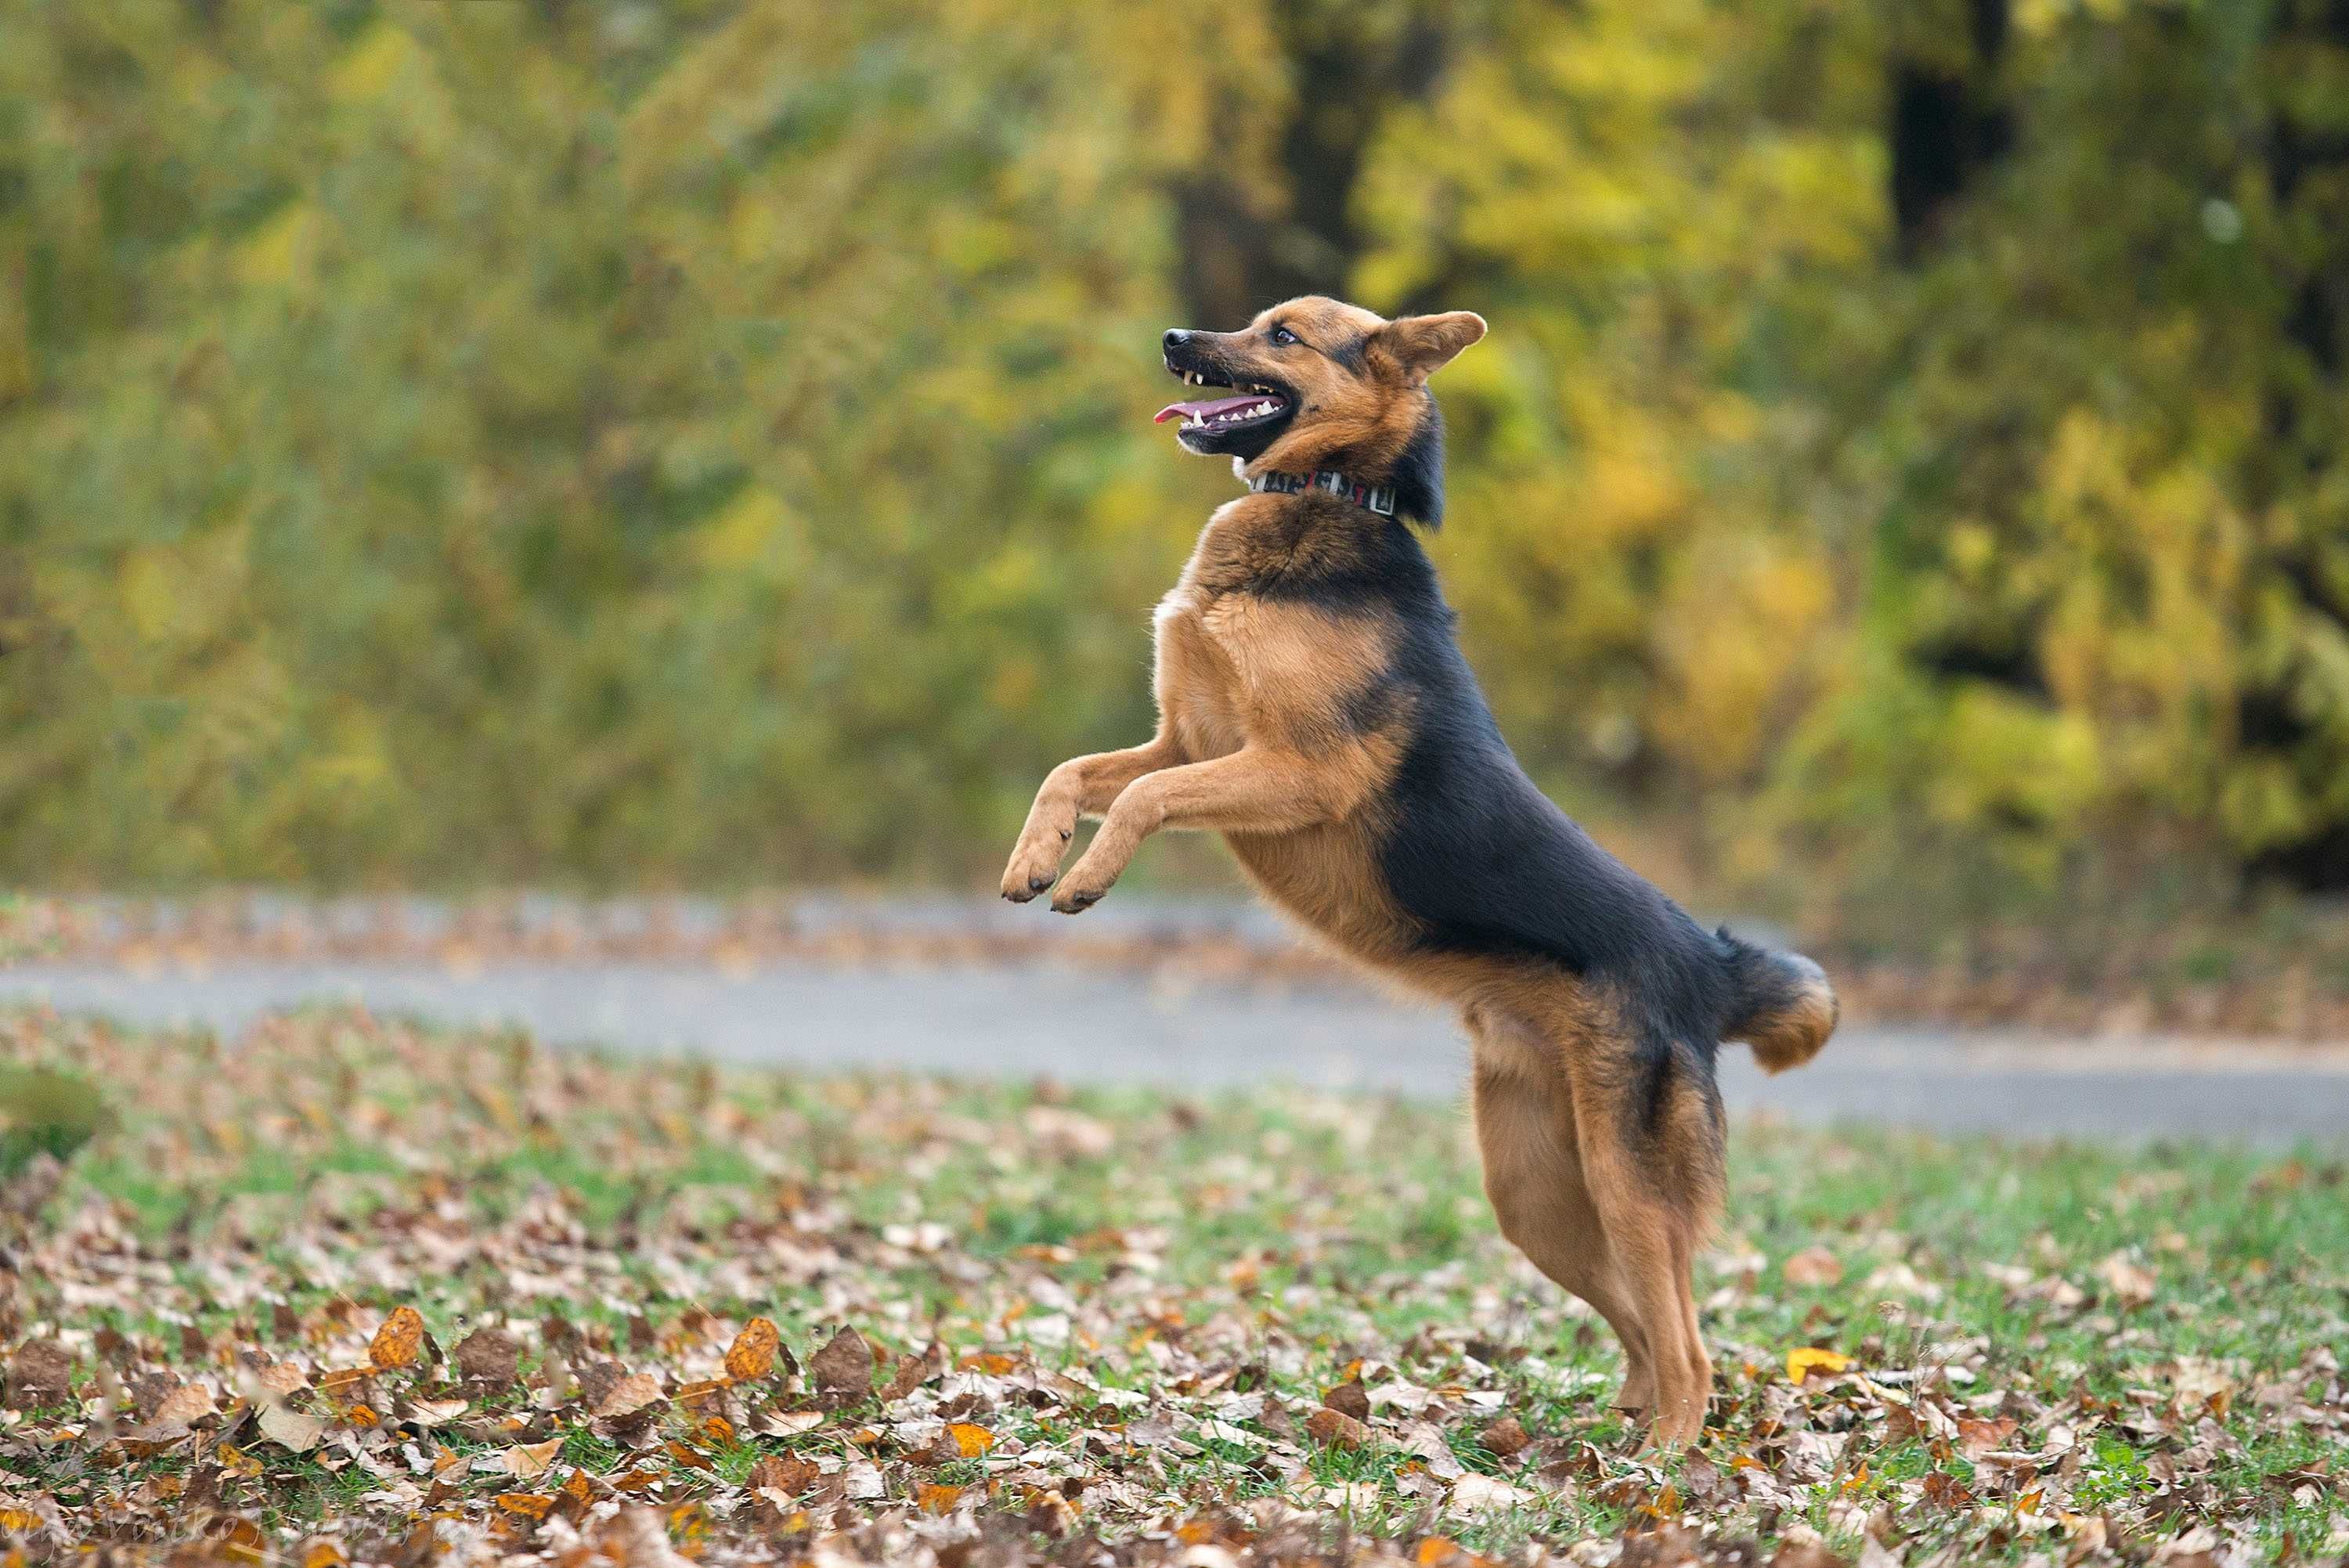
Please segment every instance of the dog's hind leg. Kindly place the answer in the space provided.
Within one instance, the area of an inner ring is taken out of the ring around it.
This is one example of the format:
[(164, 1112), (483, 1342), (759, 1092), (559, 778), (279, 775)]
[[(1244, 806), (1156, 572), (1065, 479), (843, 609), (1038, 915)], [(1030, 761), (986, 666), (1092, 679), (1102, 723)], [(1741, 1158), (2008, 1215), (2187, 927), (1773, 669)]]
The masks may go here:
[(1586, 1181), (1630, 1305), (1646, 1330), (1656, 1397), (1651, 1438), (1664, 1444), (1691, 1440), (1701, 1433), (1711, 1390), (1711, 1364), (1701, 1334), (1691, 1283), (1694, 1252), (1719, 1202), (1723, 1182), (1720, 1110), (1699, 1062), (1662, 1047), (1642, 1047), (1611, 1031), (1591, 1031), (1569, 1049), (1574, 1119)]
[(1623, 1347), (1626, 1373), (1617, 1404), (1625, 1409), (1645, 1413), (1656, 1398), (1646, 1333), (1620, 1282), (1602, 1222), (1584, 1179), (1568, 1077), (1553, 1046), (1529, 1026), (1482, 1006), (1471, 1006), (1463, 1016), (1474, 1048), (1473, 1104), (1485, 1190), (1504, 1234), (1549, 1278), (1589, 1304), (1613, 1328)]

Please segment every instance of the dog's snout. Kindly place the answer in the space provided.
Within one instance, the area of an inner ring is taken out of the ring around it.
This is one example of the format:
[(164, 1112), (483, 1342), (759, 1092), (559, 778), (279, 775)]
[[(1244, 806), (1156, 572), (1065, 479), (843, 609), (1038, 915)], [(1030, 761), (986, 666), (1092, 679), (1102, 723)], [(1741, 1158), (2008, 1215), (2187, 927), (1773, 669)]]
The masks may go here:
[(1177, 328), (1170, 328), (1164, 332), (1162, 341), (1164, 350), (1170, 353), (1185, 344), (1192, 335), (1188, 330)]

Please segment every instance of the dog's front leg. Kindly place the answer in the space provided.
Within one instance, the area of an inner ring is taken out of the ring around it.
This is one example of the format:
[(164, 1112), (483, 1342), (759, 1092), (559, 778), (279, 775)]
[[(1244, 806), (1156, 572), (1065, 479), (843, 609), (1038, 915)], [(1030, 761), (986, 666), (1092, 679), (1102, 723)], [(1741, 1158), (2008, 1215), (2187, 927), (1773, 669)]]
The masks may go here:
[(1016, 903), (1029, 902), (1052, 884), (1079, 818), (1102, 816), (1131, 784), (1140, 778), (1177, 764), (1181, 759), (1170, 737), (1163, 733), (1144, 746), (1069, 759), (1053, 769), (1040, 789), (1009, 861), (1001, 885), (1002, 897)]
[(1060, 881), (1051, 906), (1061, 913), (1077, 913), (1097, 903), (1115, 882), (1144, 839), (1162, 829), (1203, 829), (1248, 832), (1283, 832), (1327, 820), (1334, 810), (1333, 770), (1297, 752), (1252, 746), (1223, 758), (1163, 769), (1136, 779), (1113, 801), (1087, 851)]

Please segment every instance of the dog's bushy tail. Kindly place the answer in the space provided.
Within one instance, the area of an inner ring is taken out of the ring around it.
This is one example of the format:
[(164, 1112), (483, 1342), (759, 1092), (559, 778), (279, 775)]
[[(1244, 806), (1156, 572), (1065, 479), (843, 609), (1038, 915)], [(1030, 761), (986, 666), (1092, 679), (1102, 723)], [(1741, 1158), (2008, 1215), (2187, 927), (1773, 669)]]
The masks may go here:
[(1720, 933), (1735, 991), (1731, 1020), (1723, 1028), (1723, 1038), (1747, 1042), (1762, 1068), (1773, 1074), (1803, 1065), (1816, 1055), (1835, 1028), (1840, 1013), (1837, 996), (1820, 966), (1806, 956), (1764, 948), (1731, 936), (1724, 927)]

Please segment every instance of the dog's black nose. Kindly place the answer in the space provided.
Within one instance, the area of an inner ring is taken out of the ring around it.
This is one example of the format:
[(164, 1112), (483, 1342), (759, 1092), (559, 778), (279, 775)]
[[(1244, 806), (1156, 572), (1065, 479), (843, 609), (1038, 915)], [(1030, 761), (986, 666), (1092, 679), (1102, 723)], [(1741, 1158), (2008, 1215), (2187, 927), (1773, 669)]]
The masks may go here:
[(1191, 334), (1184, 329), (1169, 329), (1164, 334), (1163, 346), (1165, 351), (1171, 352), (1186, 343)]

